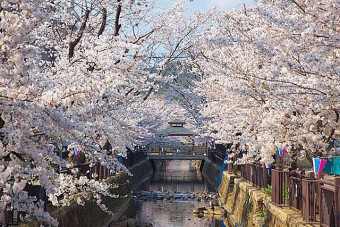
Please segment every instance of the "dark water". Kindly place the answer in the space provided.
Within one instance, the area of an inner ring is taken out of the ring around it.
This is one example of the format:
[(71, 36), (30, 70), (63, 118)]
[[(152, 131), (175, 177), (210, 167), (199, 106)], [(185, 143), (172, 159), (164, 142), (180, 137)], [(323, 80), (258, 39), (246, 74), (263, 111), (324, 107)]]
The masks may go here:
[[(190, 227), (221, 226), (220, 221), (212, 218), (203, 218), (195, 217), (193, 213), (193, 208), (209, 206), (209, 201), (203, 201), (194, 197), (190, 198), (193, 193), (202, 192), (211, 190), (212, 187), (205, 184), (201, 173), (194, 166), (191, 161), (179, 160), (175, 160), (171, 161), (163, 161), (154, 174), (151, 180), (141, 187), (139, 192), (137, 192), (132, 204), (125, 215), (130, 218), (136, 219), (141, 223), (151, 223), (153, 227)], [(153, 195), (166, 194), (175, 195), (183, 195), (168, 199), (155, 199)], [(149, 197), (142, 197), (140, 193), (149, 195)]]

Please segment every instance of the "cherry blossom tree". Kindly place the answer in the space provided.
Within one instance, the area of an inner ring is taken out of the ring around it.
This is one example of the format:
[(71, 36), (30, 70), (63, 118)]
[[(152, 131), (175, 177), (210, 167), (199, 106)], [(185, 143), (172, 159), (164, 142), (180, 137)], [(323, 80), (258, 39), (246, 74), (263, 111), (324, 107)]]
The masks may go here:
[[(263, 162), (272, 161), (271, 157), (278, 147), (288, 144), (290, 150), (306, 151), (315, 155), (322, 155), (330, 140), (339, 138), (339, 63), (337, 23), (339, 19), (336, 12), (338, 10), (335, 1), (286, 1), (263, 1), (258, 6), (251, 8), (245, 8), (228, 13), (219, 13), (211, 20), (211, 24), (197, 41), (196, 49), (193, 55), (191, 64), (196, 67), (194, 73), (200, 73), (203, 78), (199, 84), (198, 92), (206, 99), (206, 103), (202, 104), (201, 113), (210, 119), (207, 123), (211, 129), (219, 131), (217, 137), (230, 142), (238, 142), (251, 144), (250, 148), (256, 157), (261, 158)], [(243, 133), (240, 139), (234, 135), (239, 132)]]
[[(67, 139), (72, 145), (82, 146), (82, 151), (89, 162), (99, 162), (111, 169), (115, 166), (116, 160), (102, 149), (102, 145), (107, 141), (124, 156), (126, 147), (147, 139), (147, 133), (152, 133), (151, 127), (143, 125), (159, 113), (164, 117), (161, 107), (146, 111), (160, 83), (165, 83), (174, 77), (164, 74), (164, 69), (193, 44), (189, 38), (206, 18), (186, 21), (185, 8), (182, 1), (175, 2), (171, 8), (158, 10), (155, 2), (143, 0), (139, 1), (124, 1), (94, 0), (86, 1), (52, 0), (24, 1), (9, 0), (1, 2), (0, 15), (0, 102), (1, 106), (0, 143), (0, 186), (2, 190), (1, 203), (2, 210), (9, 204), (14, 208), (27, 213), (25, 219), (36, 218), (56, 226), (58, 222), (44, 212), (43, 204), (38, 203), (23, 190), (26, 184), (41, 185), (53, 205), (68, 205), (74, 200), (81, 204), (88, 198), (88, 194), (78, 192), (91, 192), (99, 205), (105, 210), (101, 197), (106, 196), (117, 197), (108, 192), (109, 184), (73, 174), (60, 173), (54, 166), (72, 168), (72, 162), (60, 158), (57, 154), (48, 152), (49, 144)], [(160, 51), (162, 55), (159, 62), (154, 61)]]
[(88, 197), (86, 192), (92, 192), (99, 205), (105, 210), (100, 197), (110, 195), (107, 183), (60, 172), (52, 167), (72, 168), (73, 163), (49, 152), (49, 144), (66, 140), (81, 148), (88, 162), (99, 162), (111, 169), (117, 164), (115, 159), (101, 148), (108, 141), (123, 157), (127, 146), (154, 141), (158, 126), (179, 115), (194, 119), (191, 123), (196, 124), (203, 136), (212, 136), (211, 132), (223, 142), (250, 144), (250, 150), (240, 163), (257, 160), (270, 163), (277, 147), (289, 145), (289, 150), (305, 152), (320, 155), (331, 139), (339, 139), (339, 86), (338, 8), (335, 0), (317, 1), (293, 0), (263, 1), (253, 8), (245, 8), (227, 13), (215, 11), (206, 13), (198, 12), (190, 19), (185, 14), (185, 1), (175, 1), (170, 8), (159, 8), (155, 1), (63, 0), (8, 0), (0, 2), (0, 186), (2, 190), (1, 203), (2, 209), (9, 204), (14, 208), (27, 213), (27, 219), (34, 217), (55, 226), (58, 222), (44, 212), (42, 204), (36, 202), (23, 191), (26, 184), (42, 185), (53, 205), (67, 205), (74, 200), (82, 204)]

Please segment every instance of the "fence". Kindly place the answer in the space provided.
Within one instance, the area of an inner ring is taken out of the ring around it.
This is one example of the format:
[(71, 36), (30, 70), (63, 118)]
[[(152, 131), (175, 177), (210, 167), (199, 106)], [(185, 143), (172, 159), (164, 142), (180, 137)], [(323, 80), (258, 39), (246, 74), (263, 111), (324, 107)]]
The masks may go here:
[(270, 169), (268, 169), (264, 166), (266, 165), (254, 164), (246, 164), (240, 166), (240, 172), (242, 177), (253, 184), (255, 186), (257, 186), (263, 188), (267, 188), (267, 187), (269, 184)]
[(317, 180), (313, 177), (309, 178), (307, 178), (301, 179), (301, 206), (300, 204), (302, 215), (304, 220), (308, 222), (317, 222), (317, 213), (318, 215), (317, 206), (317, 186), (318, 180)]
[(289, 171), (284, 170), (272, 169), (271, 170), (271, 176), (272, 196), (272, 201), (278, 205), (281, 206), (288, 206), (289, 204), (289, 183), (288, 185), (289, 179)]
[(237, 172), (237, 170), (238, 166), (234, 164), (234, 162), (236, 159), (236, 157), (231, 157), (233, 158), (228, 158), (227, 171), (232, 174), (236, 174)]
[(256, 164), (248, 164), (240, 166), (241, 177), (252, 183), (255, 186), (265, 188), (269, 185), (272, 189), (272, 201), (279, 206), (288, 206), (300, 212), (306, 222), (313, 223), (319, 222), (321, 226), (329, 227), (336, 226), (340, 226), (340, 177), (335, 177), (334, 180), (316, 179), (315, 178), (313, 173), (307, 175), (302, 171), (278, 168), (267, 169), (263, 166)]
[(318, 189), (319, 198), (318, 196), (320, 215), (320, 226), (340, 226), (340, 176), (339, 178), (335, 178), (335, 181), (331, 181), (323, 179), (320, 179), (318, 183)]

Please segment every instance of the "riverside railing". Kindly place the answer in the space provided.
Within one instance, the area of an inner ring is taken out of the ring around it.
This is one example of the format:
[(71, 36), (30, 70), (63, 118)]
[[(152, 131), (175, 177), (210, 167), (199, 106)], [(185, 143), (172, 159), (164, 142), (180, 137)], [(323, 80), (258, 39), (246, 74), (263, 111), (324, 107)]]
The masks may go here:
[[(314, 223), (319, 222), (321, 226), (329, 227), (336, 226), (340, 226), (340, 177), (335, 177), (330, 180), (320, 179), (316, 179), (313, 173), (307, 175), (302, 171), (293, 170), (288, 168), (286, 169), (277, 169), (273, 168), (267, 171), (268, 174), (265, 173), (265, 167), (257, 164), (248, 164), (240, 166), (241, 177), (259, 187), (264, 188), (271, 185), (272, 201), (279, 206), (288, 206), (296, 210), (302, 214), (304, 220), (309, 223)], [(265, 180), (266, 174), (272, 181)], [(266, 182), (268, 183), (266, 187)]]
[(267, 187), (269, 184), (270, 169), (267, 169), (263, 163), (263, 165), (257, 164), (245, 164), (240, 166), (241, 177), (254, 184), (252, 185), (263, 188), (267, 188)]
[[(1, 218), (0, 222), (1, 226), (6, 226), (6, 227), (15, 225), (19, 225), (20, 221), (20, 215), (24, 216), (25, 212), (18, 211), (17, 209), (11, 209), (11, 204), (7, 204), (5, 210), (1, 211)], [(42, 201), (44, 205), (45, 210), (48, 202), (48, 199), (45, 190), (39, 185), (34, 185), (26, 184), (24, 191), (26, 191), (28, 195), (29, 196), (38, 198), (37, 199), (37, 201)], [(1, 193), (0, 193), (1, 196), (3, 194)]]
[(301, 211), (303, 218), (306, 222), (310, 222), (314, 223), (317, 222), (317, 216), (318, 212), (317, 207), (318, 193), (317, 185), (318, 187), (318, 180), (316, 179), (312, 176), (308, 178), (301, 177), (301, 203), (300, 208), (302, 209), (298, 209)]
[(236, 157), (231, 157), (233, 158), (228, 158), (227, 167), (227, 171), (232, 174), (236, 174), (237, 172), (237, 168), (238, 166), (234, 164), (234, 162), (236, 159)]
[[(78, 169), (77, 177), (84, 176), (90, 179), (102, 180), (107, 178), (110, 176), (114, 175), (114, 173), (109, 171), (107, 167), (102, 165), (99, 163), (94, 164), (89, 163), (80, 164), (76, 165), (71, 168), (58, 171), (61, 173), (71, 173), (74, 169)], [(9, 203), (4, 210), (0, 212), (0, 222), (1, 226), (6, 226), (19, 225), (20, 221), (20, 216), (26, 213), (19, 211), (15, 209), (11, 209), (11, 205)], [(38, 201), (42, 201), (44, 204), (44, 208), (46, 209), (48, 203), (48, 199), (46, 195), (45, 189), (39, 185), (34, 185), (26, 184), (25, 188), (22, 190), (27, 192), (28, 196), (35, 197)], [(0, 196), (3, 194), (1, 189)]]
[(289, 171), (287, 170), (272, 169), (271, 172), (271, 176), (272, 196), (272, 201), (276, 204), (280, 206), (288, 206), (289, 204), (289, 184), (288, 186), (289, 178)]
[(336, 177), (333, 181), (322, 179), (321, 178), (318, 182), (318, 197), (320, 216), (320, 226), (340, 226), (340, 177)]

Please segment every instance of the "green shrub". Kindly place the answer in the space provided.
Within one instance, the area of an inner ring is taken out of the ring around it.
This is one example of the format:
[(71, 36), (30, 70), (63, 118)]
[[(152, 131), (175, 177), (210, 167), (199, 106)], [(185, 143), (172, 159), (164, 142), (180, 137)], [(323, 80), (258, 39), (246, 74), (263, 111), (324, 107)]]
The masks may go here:
[(283, 197), (284, 202), (285, 201), (288, 201), (289, 197), (289, 188), (290, 187), (287, 186), (283, 187), (282, 193)]
[(272, 194), (272, 187), (268, 185), (267, 188), (264, 188), (260, 190), (267, 195), (271, 196)]
[(266, 212), (261, 210), (259, 212), (258, 210), (255, 214), (256, 217), (265, 217), (266, 216)]

